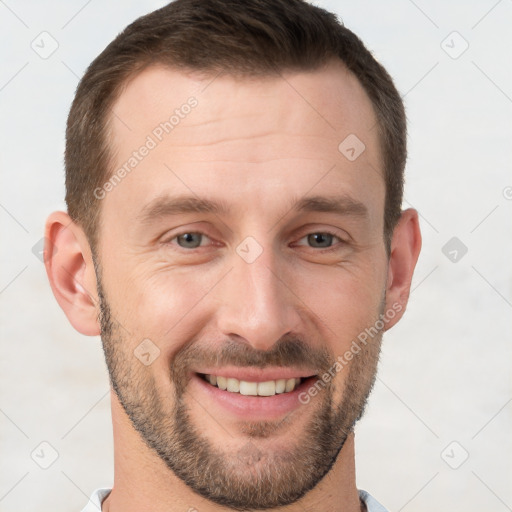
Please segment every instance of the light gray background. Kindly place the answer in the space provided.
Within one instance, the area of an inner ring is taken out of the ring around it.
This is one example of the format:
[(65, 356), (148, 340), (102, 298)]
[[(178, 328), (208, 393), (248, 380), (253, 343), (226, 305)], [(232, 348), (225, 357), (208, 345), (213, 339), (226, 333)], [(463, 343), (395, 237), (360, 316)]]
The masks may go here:
[[(385, 336), (378, 381), (365, 416), (356, 430), (357, 483), (393, 511), (512, 511), (512, 460), (511, 319), (512, 297), (511, 249), (512, 217), (512, 90), (511, 53), (512, 1), (371, 0), (317, 2), (338, 13), (348, 27), (355, 31), (388, 69), (405, 99), (409, 122), (409, 154), (405, 203), (420, 210), (424, 245), (415, 276), (409, 308), (402, 322)], [(0, 189), (0, 218), (2, 245), (0, 272), (1, 329), (0, 380), (0, 511), (79, 511), (94, 488), (112, 483), (113, 463), (107, 375), (98, 338), (86, 338), (73, 330), (51, 294), (42, 262), (31, 252), (42, 236), (44, 221), (50, 211), (64, 208), (63, 160), (65, 120), (78, 80), (89, 63), (119, 31), (138, 16), (165, 4), (161, 1), (0, 1), (0, 27), (3, 41), (0, 75), (0, 126), (2, 183)], [(51, 41), (45, 30), (59, 43), (55, 53), (43, 60), (30, 43), (42, 52), (51, 50)], [(35, 463), (51, 463), (52, 449), (40, 442), (49, 442), (59, 457), (47, 470)], [(454, 236), (458, 247), (442, 248)], [(460, 242), (468, 248), (463, 257)]]

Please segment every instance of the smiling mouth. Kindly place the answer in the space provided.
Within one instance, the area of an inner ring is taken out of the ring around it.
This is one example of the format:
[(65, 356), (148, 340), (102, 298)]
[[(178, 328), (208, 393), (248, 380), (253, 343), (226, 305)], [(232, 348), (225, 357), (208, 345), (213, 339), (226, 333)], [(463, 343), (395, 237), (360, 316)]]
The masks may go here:
[(254, 396), (267, 397), (282, 394), (286, 394), (291, 392), (298, 388), (305, 381), (314, 379), (314, 376), (303, 378), (295, 378), (271, 380), (262, 382), (250, 382), (230, 377), (226, 377), (209, 374), (204, 374), (198, 373), (199, 377), (211, 385), (224, 391), (247, 396)]

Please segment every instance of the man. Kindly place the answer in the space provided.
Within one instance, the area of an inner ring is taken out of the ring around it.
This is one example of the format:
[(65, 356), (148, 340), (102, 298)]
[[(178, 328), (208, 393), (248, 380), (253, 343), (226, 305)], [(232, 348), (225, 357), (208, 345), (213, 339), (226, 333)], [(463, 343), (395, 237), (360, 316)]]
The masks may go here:
[(85, 510), (122, 511), (186, 511), (215, 512), (223, 510), (332, 511), (385, 510), (367, 492), (356, 489), (353, 434), (374, 382), (383, 333), (403, 316), (421, 243), (416, 211), (401, 211), (406, 135), (404, 107), (390, 77), (354, 34), (338, 23), (333, 14), (298, 0), (179, 0), (136, 21), (117, 37), (89, 67), (78, 88), (68, 121), (66, 155), (66, 199), (69, 212), (54, 212), (47, 221), (46, 267), (54, 294), (73, 326), (84, 335), (101, 335), (111, 382), (115, 470), (113, 489), (97, 489)]

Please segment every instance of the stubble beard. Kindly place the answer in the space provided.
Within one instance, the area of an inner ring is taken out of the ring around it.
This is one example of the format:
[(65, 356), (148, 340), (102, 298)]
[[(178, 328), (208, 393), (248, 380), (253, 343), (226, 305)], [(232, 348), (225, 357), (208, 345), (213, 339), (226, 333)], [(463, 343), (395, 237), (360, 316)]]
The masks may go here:
[[(169, 377), (173, 384), (166, 396), (159, 396), (154, 376), (125, 348), (132, 346), (113, 318), (97, 270), (102, 343), (112, 387), (132, 424), (148, 447), (154, 451), (172, 472), (197, 494), (217, 504), (237, 510), (260, 510), (289, 505), (297, 501), (317, 485), (332, 467), (348, 436), (364, 413), (368, 397), (375, 381), (382, 334), (378, 335), (355, 356), (350, 365), (341, 370), (348, 373), (339, 404), (334, 404), (335, 379), (328, 383), (315, 400), (302, 407), (315, 407), (317, 411), (300, 432), (294, 431), (295, 415), (304, 415), (301, 406), (279, 422), (241, 422), (238, 426), (243, 438), (242, 446), (233, 453), (229, 453), (214, 445), (205, 433), (212, 418), (206, 414), (201, 431), (189, 415), (189, 405), (195, 402), (189, 394), (187, 403), (187, 363), (199, 354), (192, 348), (189, 354), (186, 348), (177, 353), (171, 365)], [(268, 362), (283, 361), (283, 366), (291, 365), (290, 359), (310, 365), (311, 354), (304, 355), (305, 346), (300, 340), (288, 339), (274, 351), (248, 355), (246, 345), (243, 353), (237, 353), (237, 347), (231, 345), (228, 357), (231, 362), (251, 361), (262, 367)], [(297, 439), (292, 448), (273, 451), (264, 448), (265, 439), (269, 439), (274, 432), (289, 428), (290, 435)], [(327, 369), (333, 365), (332, 358), (317, 352), (313, 355)]]

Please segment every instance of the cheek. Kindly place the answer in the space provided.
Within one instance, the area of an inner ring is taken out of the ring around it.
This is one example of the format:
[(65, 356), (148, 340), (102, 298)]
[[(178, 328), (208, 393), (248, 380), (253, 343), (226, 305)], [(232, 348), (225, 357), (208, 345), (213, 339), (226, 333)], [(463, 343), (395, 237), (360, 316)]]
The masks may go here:
[[(204, 309), (205, 300), (223, 275), (213, 269), (209, 271), (189, 269), (167, 268), (159, 270), (154, 268), (146, 272), (141, 268), (137, 271), (127, 272), (117, 293), (117, 303), (118, 319), (128, 331), (133, 342), (147, 338), (153, 341), (160, 349), (162, 355), (170, 357), (181, 348), (180, 344), (189, 340), (200, 330), (204, 315), (199, 315)], [(117, 275), (123, 274), (120, 269)]]
[(332, 353), (338, 355), (344, 352), (364, 329), (374, 324), (380, 312), (385, 286), (385, 273), (382, 268), (376, 272), (376, 267), (351, 271), (344, 269), (338, 269), (326, 276), (310, 276), (302, 279), (303, 283), (298, 294), (319, 320), (319, 329), (325, 341), (330, 340), (328, 344)]

